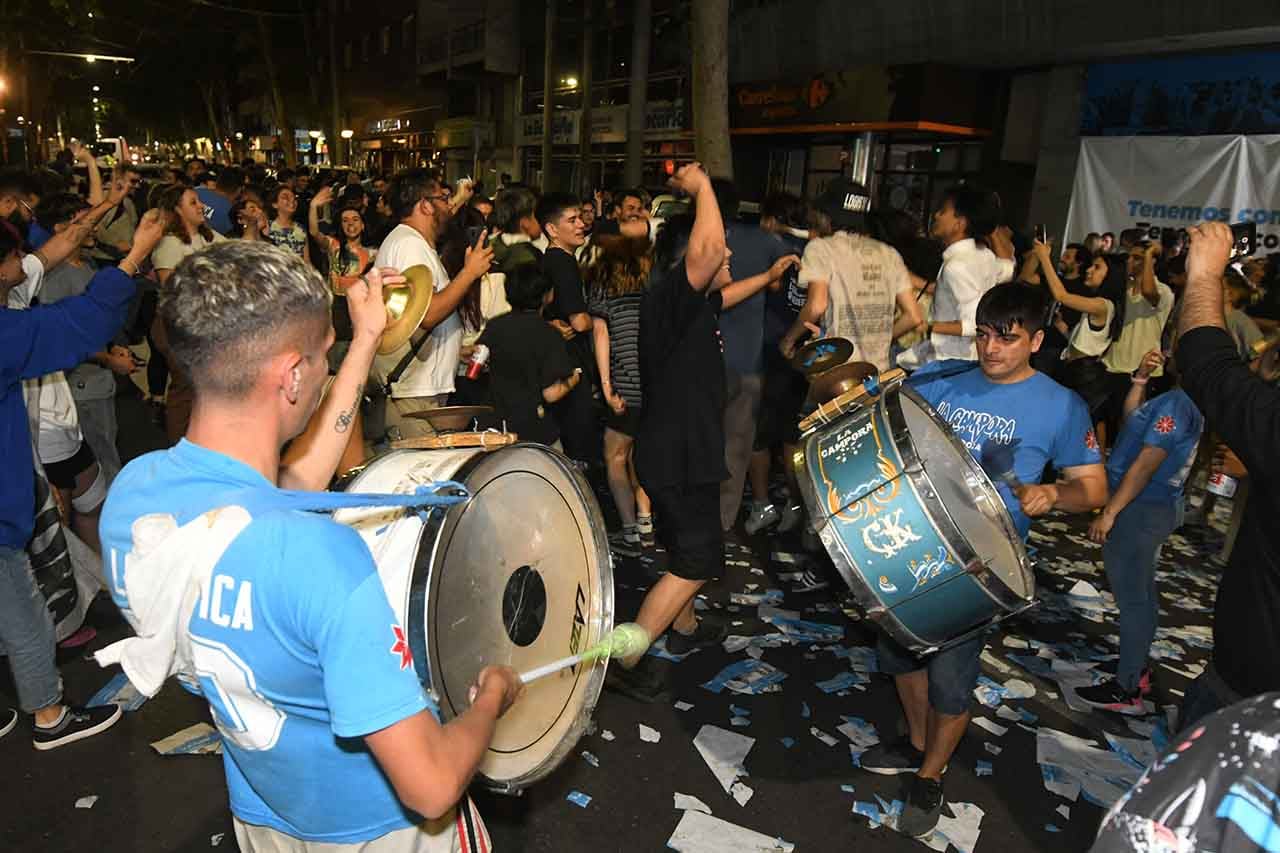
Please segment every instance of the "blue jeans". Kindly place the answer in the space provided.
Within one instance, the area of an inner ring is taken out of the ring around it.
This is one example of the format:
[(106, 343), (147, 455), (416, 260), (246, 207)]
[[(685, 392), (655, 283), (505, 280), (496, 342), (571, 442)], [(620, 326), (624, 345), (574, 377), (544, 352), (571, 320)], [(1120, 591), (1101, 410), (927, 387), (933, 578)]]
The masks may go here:
[(1155, 580), (1156, 566), (1162, 543), (1178, 526), (1181, 500), (1173, 502), (1132, 502), (1118, 515), (1103, 547), (1105, 570), (1119, 609), (1120, 621), (1120, 656), (1117, 674), (1118, 684), (1128, 692), (1136, 689), (1148, 657), (1157, 626), (1159, 601)]
[(26, 552), (0, 546), (0, 643), (7, 651), (21, 709), (28, 713), (59, 703), (62, 690), (61, 680), (55, 662), (55, 640), (53, 624), (44, 598), (37, 588)]

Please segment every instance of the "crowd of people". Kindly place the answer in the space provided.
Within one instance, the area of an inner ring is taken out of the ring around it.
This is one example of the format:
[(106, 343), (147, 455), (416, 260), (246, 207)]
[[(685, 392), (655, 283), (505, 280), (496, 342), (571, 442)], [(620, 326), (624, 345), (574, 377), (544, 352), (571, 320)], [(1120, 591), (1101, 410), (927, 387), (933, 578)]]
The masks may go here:
[[(1005, 445), (1012, 469), (996, 483), (1020, 537), (1047, 512), (1089, 513), (1120, 614), (1120, 658), (1113, 678), (1078, 693), (1090, 705), (1116, 713), (1143, 714), (1158, 614), (1156, 564), (1162, 542), (1182, 523), (1189, 479), (1269, 470), (1280, 307), (1274, 264), (1233, 258), (1230, 231), (1216, 223), (1151, 240), (1143, 231), (1090, 235), (1057, 249), (1045, 233), (1016, 234), (995, 193), (967, 184), (946, 190), (928, 224), (875, 206), (863, 185), (838, 179), (810, 202), (782, 192), (764, 197), (757, 222), (743, 215), (736, 186), (688, 163), (669, 182), (686, 207), (658, 221), (642, 188), (578, 197), (508, 181), (494, 191), (420, 167), (389, 176), (190, 161), (149, 186), (127, 158), (105, 179), (88, 151), (72, 151), (88, 177), (82, 193), (55, 172), (0, 174), (0, 286), (6, 299), (2, 429), (11, 466), (0, 494), (0, 633), (38, 749), (52, 749), (110, 728), (120, 709), (68, 705), (54, 663), (55, 642), (84, 642), (73, 617), (59, 612), (32, 574), (49, 556), (51, 534), (77, 539), (103, 559), (112, 598), (129, 615), (128, 565), (142, 563), (137, 524), (162, 511), (183, 527), (215, 509), (229, 488), (255, 494), (261, 519), (215, 563), (227, 599), (191, 616), (205, 671), (246, 665), (260, 680), (248, 728), (225, 734), (236, 835), (244, 849), (292, 849), (290, 839), (354, 842), (396, 835), (405, 849), (484, 830), (465, 793), (500, 716), (520, 695), (515, 672), (492, 666), (479, 674), (472, 710), (443, 726), (413, 673), (389, 667), (383, 634), (392, 617), (369, 556), (355, 534), (328, 520), (287, 515), (289, 490), (321, 491), (394, 441), (433, 433), (424, 410), (465, 403), (492, 407), (480, 424), (558, 449), (607, 486), (620, 521), (610, 544), (623, 557), (663, 544), (670, 570), (651, 586), (634, 620), (673, 654), (722, 642), (725, 626), (694, 611), (698, 590), (723, 573), (725, 537), (739, 525), (749, 537), (803, 530), (807, 548), (820, 555), (793, 469), (801, 416), (817, 404), (792, 358), (808, 340), (840, 337), (875, 371), (908, 368), (911, 384), (979, 461)], [(896, 683), (908, 735), (863, 754), (863, 770), (909, 777), (900, 831), (927, 836), (943, 810), (943, 774), (966, 727), (984, 639), (980, 634), (923, 658), (882, 636), (878, 660)], [(1213, 665), (1188, 693), (1183, 723), (1280, 685), (1280, 672), (1249, 650), (1275, 648), (1276, 558), (1270, 486), (1259, 479), (1219, 594)], [(122, 466), (115, 412), (116, 383), (140, 371), (172, 448)], [(380, 354), (384, 288), (406, 286), (404, 270), (425, 267), (434, 293), (418, 330), (399, 350)], [(664, 696), (663, 673), (643, 654), (610, 666), (608, 687), (643, 702)], [(326, 795), (300, 806), (287, 787), (299, 767), (330, 781)], [(224, 691), (200, 683), (220, 719), (240, 718)], [(800, 589), (821, 590), (835, 577), (817, 568), (802, 575)], [(280, 572), (303, 564), (311, 581), (301, 590)], [(364, 742), (350, 753), (331, 734)], [(5, 735), (20, 717), (12, 710), (0, 722)]]

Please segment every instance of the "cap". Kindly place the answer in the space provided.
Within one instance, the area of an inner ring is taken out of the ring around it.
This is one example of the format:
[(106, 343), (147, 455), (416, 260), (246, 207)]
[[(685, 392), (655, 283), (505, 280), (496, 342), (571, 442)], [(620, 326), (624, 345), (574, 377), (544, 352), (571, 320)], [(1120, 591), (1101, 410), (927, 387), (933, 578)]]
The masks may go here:
[(864, 230), (867, 213), (871, 211), (872, 201), (866, 189), (862, 184), (842, 178), (831, 182), (815, 201), (815, 207), (824, 213), (831, 219), (834, 228), (843, 229)]

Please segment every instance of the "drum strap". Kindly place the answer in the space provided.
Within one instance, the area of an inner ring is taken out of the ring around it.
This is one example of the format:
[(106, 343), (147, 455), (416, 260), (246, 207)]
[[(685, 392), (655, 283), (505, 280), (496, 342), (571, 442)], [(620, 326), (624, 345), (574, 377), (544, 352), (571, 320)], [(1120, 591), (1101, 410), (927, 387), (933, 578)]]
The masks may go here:
[(243, 506), (254, 514), (265, 511), (277, 510), (327, 513), (347, 508), (404, 507), (425, 510), (435, 506), (447, 506), (467, 501), (470, 496), (465, 486), (454, 481), (439, 481), (416, 486), (414, 493), (394, 494), (344, 492), (316, 492), (289, 490), (244, 489), (231, 491), (219, 497), (219, 504)]
[(913, 372), (907, 380), (907, 384), (914, 384), (919, 382), (947, 378), (979, 368), (979, 362), (960, 359), (948, 359), (932, 363), (928, 367)]

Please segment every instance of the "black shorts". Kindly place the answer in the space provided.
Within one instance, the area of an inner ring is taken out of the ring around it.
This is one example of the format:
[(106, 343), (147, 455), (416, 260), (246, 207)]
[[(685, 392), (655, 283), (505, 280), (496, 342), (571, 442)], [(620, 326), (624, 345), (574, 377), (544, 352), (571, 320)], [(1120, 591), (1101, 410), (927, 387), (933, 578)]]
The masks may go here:
[(77, 476), (95, 464), (97, 460), (89, 445), (82, 439), (79, 449), (73, 456), (61, 461), (44, 465), (46, 475), (50, 483), (59, 489), (74, 489)]
[(779, 355), (777, 359), (768, 359), (765, 374), (754, 443), (754, 450), (767, 450), (780, 443), (797, 443), (799, 438), (798, 425), (801, 407), (807, 393), (808, 385), (803, 375), (794, 369)]
[(665, 487), (648, 491), (655, 515), (656, 535), (669, 553), (668, 571), (680, 578), (692, 581), (705, 581), (719, 578), (724, 562), (724, 548), (720, 517), (720, 483)]
[(632, 407), (628, 405), (621, 415), (617, 414), (610, 408), (606, 418), (606, 426), (618, 433), (634, 438), (638, 432), (642, 411), (639, 407)]

